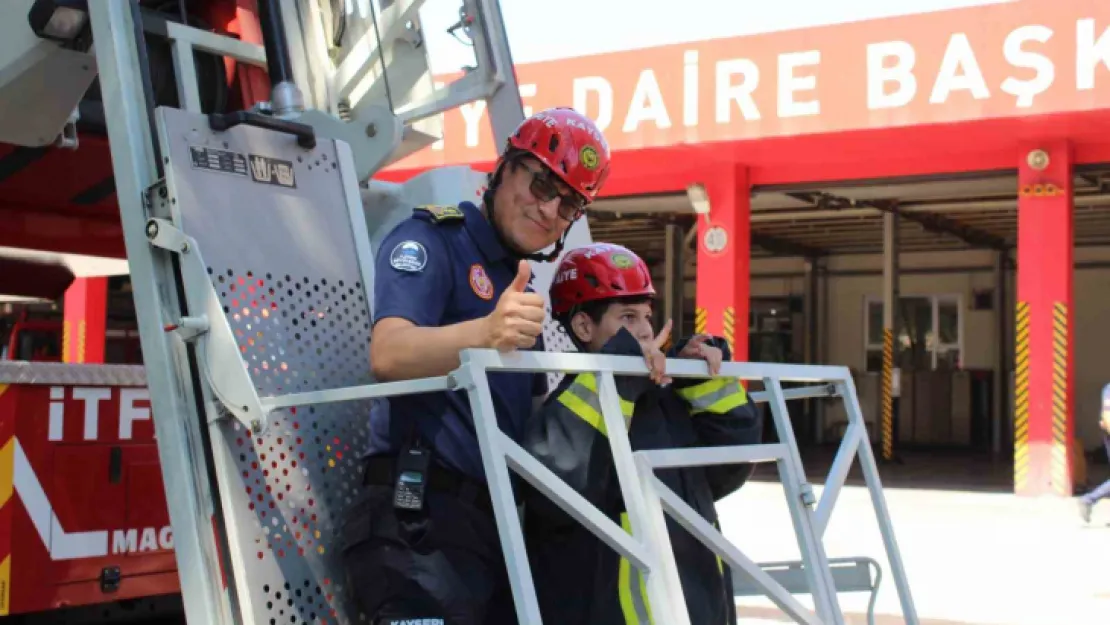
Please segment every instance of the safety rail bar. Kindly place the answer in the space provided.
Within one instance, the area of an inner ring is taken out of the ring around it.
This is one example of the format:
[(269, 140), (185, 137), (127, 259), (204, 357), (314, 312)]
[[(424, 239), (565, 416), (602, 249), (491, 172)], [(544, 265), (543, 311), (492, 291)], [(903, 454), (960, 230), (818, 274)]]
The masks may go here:
[[(644, 577), (652, 609), (659, 622), (690, 625), (664, 517), (667, 513), (733, 568), (744, 570), (778, 607), (800, 624), (843, 624), (834, 584), (821, 539), (854, 455), (859, 455), (907, 624), (917, 625), (917, 617), (863, 421), (850, 371), (846, 367), (733, 362), (723, 363), (717, 377), (762, 381), (765, 390), (750, 393), (750, 401), (770, 405), (779, 440), (778, 444), (656, 450), (632, 452), (620, 406), (614, 375), (648, 375), (642, 358), (568, 353), (519, 352), (507, 354), (487, 349), (470, 349), (460, 352), (460, 367), (446, 376), (258, 398), (264, 414), (279, 408), (449, 390), (467, 390), (520, 623), (542, 624), (509, 473), (510, 468), (639, 569)], [(498, 427), (487, 376), (488, 372), (599, 373), (600, 401), (617, 474), (632, 528), (631, 536), (504, 433)], [(656, 477), (654, 469), (775, 461), (781, 476), (816, 610), (811, 612)], [(788, 399), (844, 397), (850, 423), (818, 503), (804, 472), (786, 405)], [(667, 359), (666, 373), (673, 378), (711, 378), (704, 361)], [(817, 383), (783, 390), (782, 381)]]

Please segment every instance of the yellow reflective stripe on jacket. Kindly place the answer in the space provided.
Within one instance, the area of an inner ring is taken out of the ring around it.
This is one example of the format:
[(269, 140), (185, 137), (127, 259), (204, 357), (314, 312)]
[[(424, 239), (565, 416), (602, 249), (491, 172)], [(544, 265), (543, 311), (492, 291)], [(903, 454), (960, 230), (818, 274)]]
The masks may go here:
[[(556, 398), (561, 404), (584, 421), (592, 426), (602, 434), (607, 436), (607, 430), (602, 413), (596, 375), (591, 373), (577, 375), (579, 376)], [(630, 422), (634, 409), (634, 403), (620, 399), (621, 410), (627, 427)]]
[(678, 394), (691, 405), (691, 414), (706, 412), (717, 414), (723, 414), (748, 403), (748, 399), (744, 388), (736, 378), (717, 378), (708, 380), (700, 384), (677, 390)]
[[(630, 561), (621, 556), (619, 564), (619, 578), (618, 583), (620, 604), (626, 625), (649, 625), (653, 623), (646, 587), (646, 583), (639, 571), (632, 568)], [(622, 513), (620, 518), (622, 528), (631, 535), (632, 531), (627, 513)]]
[[(714, 552), (716, 559), (718, 567), (719, 572), (722, 577), (724, 576), (724, 572), (723, 561), (720, 555)], [(713, 525), (718, 531), (722, 531), (720, 527), (719, 522), (715, 521)]]

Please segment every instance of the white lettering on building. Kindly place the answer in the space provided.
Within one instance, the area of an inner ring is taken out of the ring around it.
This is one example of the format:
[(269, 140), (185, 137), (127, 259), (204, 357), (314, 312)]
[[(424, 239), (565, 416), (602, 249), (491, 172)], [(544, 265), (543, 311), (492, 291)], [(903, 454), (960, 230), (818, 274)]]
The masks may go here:
[(480, 134), (479, 129), (480, 123), (486, 108), (486, 102), (482, 99), (477, 101), (461, 105), (460, 110), (464, 120), (465, 130), (465, 143), (468, 148), (478, 147)]
[[(612, 122), (613, 108), (613, 88), (607, 79), (597, 76), (576, 78), (573, 83), (573, 108), (581, 113), (590, 117), (601, 131), (605, 131)], [(589, 102), (591, 93), (596, 93), (597, 107), (596, 112), (592, 112)]]
[(974, 99), (985, 99), (990, 97), (990, 92), (966, 33), (955, 33), (950, 37), (929, 101), (934, 104), (941, 104), (946, 102), (953, 91), (963, 90), (970, 91)]
[(1055, 68), (1053, 63), (1046, 55), (1025, 49), (1024, 44), (1032, 40), (1044, 45), (1052, 37), (1053, 31), (1044, 25), (1031, 25), (1019, 28), (1010, 33), (1005, 40), (1003, 50), (1006, 60), (1015, 67), (1031, 69), (1035, 72), (1034, 77), (1022, 81), (1012, 76), (1006, 78), (1001, 85), (1001, 91), (1016, 97), (1016, 106), (1022, 108), (1032, 107), (1035, 96), (1045, 91), (1053, 84), (1055, 76)]
[(641, 123), (648, 122), (653, 122), (658, 129), (665, 130), (671, 128), (671, 122), (658, 81), (653, 70), (649, 68), (641, 72), (632, 96), (623, 127), (623, 132), (632, 133), (637, 131)]
[[(818, 82), (823, 53), (820, 49), (785, 51), (777, 55), (775, 68), (762, 67), (750, 58), (727, 58), (714, 61), (712, 78), (702, 81), (699, 64), (703, 57), (698, 50), (688, 49), (666, 66), (639, 68), (632, 93), (615, 93), (612, 80), (599, 74), (575, 77), (572, 84), (572, 107), (593, 119), (602, 132), (617, 123), (625, 133), (637, 133), (646, 129), (667, 131), (675, 125), (681, 105), (681, 128), (695, 128), (703, 122), (700, 114), (703, 81), (713, 102), (713, 121), (717, 126), (762, 121), (762, 112), (756, 102), (756, 94), (772, 89), (774, 114), (779, 119), (820, 115), (823, 109)], [(1016, 109), (1030, 108), (1056, 83), (1057, 67), (1072, 61), (1048, 56), (1050, 40), (1060, 35), (1044, 24), (1027, 24), (1008, 32), (999, 51), (1009, 68), (989, 67), (989, 76), (978, 60), (987, 50), (963, 31), (948, 35), (939, 67), (921, 66), (915, 46), (907, 40), (891, 40), (860, 44), (865, 68), (864, 99), (868, 110), (898, 109), (920, 101), (926, 91), (929, 104), (943, 105), (969, 97), (977, 101), (989, 100), (995, 91), (1008, 95)], [(1110, 26), (1101, 26), (1090, 18), (1076, 20), (1075, 63), (1077, 91), (1091, 90), (1110, 67)], [(479, 147), (478, 126), (486, 110), (482, 101), (461, 107), (465, 147)], [(681, 93), (662, 90), (657, 76), (678, 72), (681, 63)], [(825, 97), (855, 98), (837, 91), (836, 76), (829, 77)], [(535, 97), (537, 84), (521, 85), (521, 98)], [(772, 72), (773, 86), (761, 86), (763, 73)], [(616, 121), (614, 112), (624, 110), (624, 118)]]
[(1096, 41), (1095, 36), (1095, 21), (1091, 19), (1082, 19), (1077, 22), (1077, 59), (1076, 86), (1079, 91), (1094, 89), (1095, 83), (1095, 70), (1101, 65), (1110, 71), (1110, 26), (1106, 27)]
[(684, 55), (683, 92), (683, 125), (688, 128), (696, 127), (699, 119), (699, 79), (698, 50), (685, 50)]
[(799, 91), (815, 90), (817, 86), (817, 79), (815, 73), (804, 76), (795, 75), (795, 69), (802, 66), (817, 66), (820, 61), (820, 50), (810, 50), (803, 52), (799, 52), (779, 55), (778, 68), (778, 116), (781, 118), (820, 115), (820, 101), (816, 99), (800, 102), (795, 100), (795, 93)]
[(527, 99), (535, 97), (538, 91), (538, 88), (536, 84), (521, 84), (518, 88), (519, 93), (522, 100), (523, 112), (525, 118), (531, 117), (533, 114), (533, 108), (527, 103)]
[[(901, 107), (911, 103), (917, 91), (917, 83), (913, 70), (916, 60), (915, 49), (906, 41), (890, 41), (867, 45), (867, 100), (869, 110)], [(892, 82), (897, 84), (895, 90), (888, 93), (887, 85)], [(887, 59), (895, 57), (893, 65), (888, 65)]]
[[(738, 105), (745, 120), (758, 120), (762, 118), (752, 95), (759, 84), (759, 67), (749, 59), (740, 58), (718, 61), (716, 65), (716, 123), (727, 124), (731, 122), (732, 107), (734, 103)], [(734, 83), (733, 78), (738, 75), (742, 77), (739, 83)]]

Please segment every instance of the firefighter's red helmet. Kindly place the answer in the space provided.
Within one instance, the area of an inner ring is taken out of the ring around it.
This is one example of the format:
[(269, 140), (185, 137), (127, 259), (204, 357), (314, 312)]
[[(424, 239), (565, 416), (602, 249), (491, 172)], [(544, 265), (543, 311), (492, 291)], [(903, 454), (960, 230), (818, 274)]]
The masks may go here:
[(536, 157), (569, 186), (578, 192), (590, 202), (596, 197), (609, 174), (610, 152), (605, 138), (592, 120), (569, 107), (557, 107), (535, 113), (520, 124), (508, 140), (508, 147), (525, 151)]
[(612, 244), (596, 243), (569, 251), (561, 261), (549, 292), (553, 316), (560, 316), (569, 313), (574, 307), (588, 302), (607, 299), (655, 295), (649, 270), (643, 260), (625, 247)]

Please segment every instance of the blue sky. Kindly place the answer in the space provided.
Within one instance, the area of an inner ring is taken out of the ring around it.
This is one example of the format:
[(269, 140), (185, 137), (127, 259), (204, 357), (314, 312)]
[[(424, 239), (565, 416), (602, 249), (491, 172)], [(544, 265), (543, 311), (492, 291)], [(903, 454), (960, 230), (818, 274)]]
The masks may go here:
[[(1017, 0), (781, 0), (774, 2), (754, 0), (500, 0), (514, 60), (517, 64), (724, 37), (763, 33), (971, 6), (1011, 2)], [(473, 58), (468, 49), (444, 32), (456, 19), (460, 0), (428, 0), (420, 11), (434, 73), (452, 72)]]

